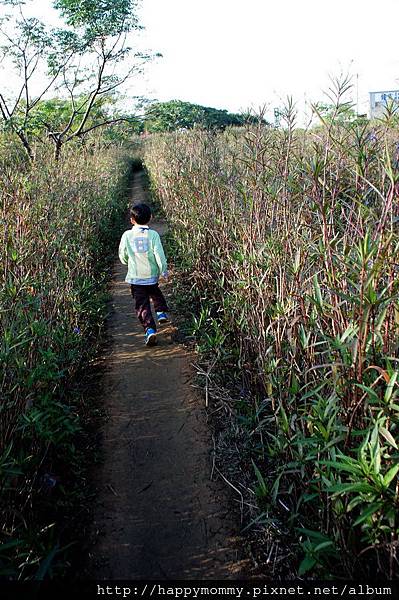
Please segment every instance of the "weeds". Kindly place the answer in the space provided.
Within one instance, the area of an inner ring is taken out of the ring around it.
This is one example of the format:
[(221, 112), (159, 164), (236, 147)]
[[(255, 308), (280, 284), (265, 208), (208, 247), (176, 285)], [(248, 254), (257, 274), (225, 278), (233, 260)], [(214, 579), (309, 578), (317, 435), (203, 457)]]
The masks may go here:
[(66, 567), (61, 558), (66, 552), (60, 520), (75, 496), (80, 497), (82, 459), (76, 446), (76, 436), (81, 431), (80, 400), (73, 388), (73, 381), (87, 365), (105, 316), (106, 282), (106, 262), (110, 246), (117, 242), (126, 201), (126, 189), (130, 164), (121, 150), (105, 150), (94, 140), (87, 149), (71, 148), (57, 164), (44, 150), (34, 164), (27, 164), (9, 138), (1, 140), (0, 159), (3, 169), (0, 212), (1, 226), (0, 309), (1, 315), (0, 378), (0, 499), (3, 507), (0, 549), (0, 576), (16, 579), (41, 578), (63, 573)]
[(290, 100), (283, 115), (284, 126), (281, 130), (251, 125), (244, 130), (229, 130), (219, 135), (196, 131), (153, 137), (147, 144), (146, 161), (152, 184), (172, 226), (175, 250), (179, 253), (182, 271), (190, 278), (201, 301), (195, 323), (201, 350), (218, 357), (220, 369), (238, 372), (243, 388), (252, 390), (252, 400), (246, 399), (246, 419), (255, 418), (261, 404), (263, 416), (258, 419), (257, 434), (261, 441), (251, 466), (256, 480), (256, 494), (261, 506), (269, 502), (286, 506), (286, 517), (304, 553), (297, 572), (342, 577), (358, 575), (393, 577), (398, 575), (398, 451), (396, 442), (398, 427), (398, 296), (399, 221), (397, 145), (398, 131), (393, 114), (374, 124), (345, 119), (347, 82), (335, 82), (335, 112), (322, 126), (305, 131), (296, 128), (295, 107)]

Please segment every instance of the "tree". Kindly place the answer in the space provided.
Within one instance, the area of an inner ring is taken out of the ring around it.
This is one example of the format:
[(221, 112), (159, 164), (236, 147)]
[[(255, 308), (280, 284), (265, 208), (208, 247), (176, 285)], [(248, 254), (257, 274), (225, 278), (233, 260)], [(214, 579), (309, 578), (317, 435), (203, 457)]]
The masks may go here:
[[(22, 7), (22, 0), (2, 0), (2, 4), (10, 5), (14, 10), (1, 21), (1, 32), (3, 39), (2, 54), (4, 60), (11, 60), (19, 78), (19, 86), (12, 97), (7, 97), (4, 91), (0, 91), (0, 113), (5, 127), (11, 130), (18, 136), (30, 158), (34, 157), (32, 133), (37, 127), (38, 109), (44, 106), (43, 102), (47, 95), (61, 95), (64, 115), (61, 121), (56, 123), (41, 119), (47, 136), (53, 143), (55, 158), (59, 158), (63, 144), (75, 138), (81, 138), (94, 129), (131, 118), (118, 114), (104, 114), (103, 118), (95, 119), (91, 118), (101, 106), (104, 98), (112, 96), (132, 77), (141, 73), (144, 64), (155, 55), (134, 51), (128, 44), (130, 34), (141, 29), (135, 13), (137, 0), (55, 0), (55, 8), (61, 12), (66, 27), (47, 29), (37, 18), (25, 18)], [(43, 82), (39, 92), (33, 93), (33, 80), (42, 78)]]
[[(103, 129), (103, 136), (109, 140), (122, 140), (134, 133), (140, 133), (143, 129), (142, 119), (134, 115), (122, 114), (117, 110), (118, 98), (114, 95), (104, 95), (93, 105), (86, 123), (86, 128), (92, 130), (100, 125)], [(70, 98), (57, 98), (41, 99), (31, 111), (29, 123), (29, 137), (40, 141), (44, 139), (48, 131), (60, 131), (64, 130), (68, 123), (73, 109)], [(77, 103), (82, 104), (85, 98), (78, 98)], [(79, 116), (83, 117), (83, 110)]]
[(146, 109), (144, 119), (145, 129), (150, 132), (170, 131), (182, 128), (190, 128), (197, 126), (207, 129), (223, 129), (229, 126), (241, 126), (249, 121), (253, 122), (259, 119), (247, 115), (230, 113), (226, 110), (216, 109), (178, 100), (171, 100), (173, 101), (152, 104)]

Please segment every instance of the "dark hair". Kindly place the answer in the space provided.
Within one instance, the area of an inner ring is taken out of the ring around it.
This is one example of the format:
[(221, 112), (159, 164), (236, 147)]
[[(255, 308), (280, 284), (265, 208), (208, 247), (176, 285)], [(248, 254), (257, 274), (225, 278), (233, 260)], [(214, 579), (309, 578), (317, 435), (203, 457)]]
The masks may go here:
[(142, 225), (146, 224), (150, 221), (151, 217), (151, 210), (149, 206), (143, 203), (141, 203), (133, 206), (130, 211), (130, 216), (135, 220), (137, 224)]

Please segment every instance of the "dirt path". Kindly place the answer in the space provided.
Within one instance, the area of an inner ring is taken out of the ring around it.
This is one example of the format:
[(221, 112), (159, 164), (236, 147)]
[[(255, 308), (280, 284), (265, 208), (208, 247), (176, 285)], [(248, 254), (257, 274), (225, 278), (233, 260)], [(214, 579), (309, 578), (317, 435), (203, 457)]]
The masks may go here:
[[(190, 384), (193, 374), (190, 363), (193, 359), (185, 348), (172, 342), (170, 335), (160, 335), (157, 347), (146, 348), (143, 343), (143, 331), (134, 314), (129, 287), (124, 281), (126, 268), (116, 263), (112, 307), (108, 328), (111, 344), (107, 357), (103, 388), (103, 399), (108, 417), (103, 432), (103, 463), (96, 476), (97, 495), (94, 510), (94, 545), (90, 550), (90, 577), (101, 579), (242, 579), (244, 562), (240, 561), (239, 541), (233, 532), (239, 529), (228, 509), (225, 487), (210, 481), (210, 450), (212, 446), (201, 399), (195, 395)], [(132, 192), (134, 202), (145, 200), (141, 173), (135, 176)], [(152, 223), (162, 235), (163, 223)]]

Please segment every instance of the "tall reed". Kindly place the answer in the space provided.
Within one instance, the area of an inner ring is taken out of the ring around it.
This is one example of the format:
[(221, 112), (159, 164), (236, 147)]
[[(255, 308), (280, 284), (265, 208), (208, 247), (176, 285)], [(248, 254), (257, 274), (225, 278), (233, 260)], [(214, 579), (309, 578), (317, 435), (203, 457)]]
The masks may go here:
[(262, 506), (281, 500), (288, 511), (286, 517), (296, 532), (303, 556), (298, 573), (354, 575), (361, 569), (367, 574), (397, 575), (398, 517), (398, 359), (398, 309), (399, 209), (398, 132), (396, 115), (390, 113), (379, 123), (349, 122), (342, 118), (342, 98), (338, 91), (333, 119), (307, 132), (297, 128), (294, 104), (288, 103), (283, 116), (284, 126), (279, 130), (261, 125), (215, 135), (201, 130), (154, 137), (147, 144), (146, 163), (154, 188), (173, 227), (174, 242), (202, 307), (208, 347), (252, 389), (253, 410), (262, 415), (255, 432), (261, 447), (254, 459), (257, 477), (264, 479)]
[(59, 526), (54, 522), (53, 505), (65, 505), (68, 492), (61, 481), (54, 492), (55, 480), (51, 472), (61, 460), (64, 465), (77, 460), (74, 436), (80, 429), (80, 422), (70, 389), (74, 377), (86, 364), (105, 312), (106, 259), (120, 232), (120, 220), (126, 204), (126, 188), (130, 164), (124, 153), (116, 149), (105, 150), (95, 141), (87, 150), (72, 146), (56, 164), (45, 148), (38, 155), (35, 163), (28, 164), (8, 136), (0, 143), (0, 161), (2, 169), (0, 217), (1, 221), (0, 302), (0, 492), (1, 510), (0, 575), (21, 579), (44, 574), (44, 567), (48, 571), (59, 549)]

